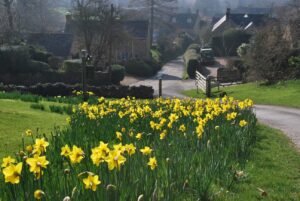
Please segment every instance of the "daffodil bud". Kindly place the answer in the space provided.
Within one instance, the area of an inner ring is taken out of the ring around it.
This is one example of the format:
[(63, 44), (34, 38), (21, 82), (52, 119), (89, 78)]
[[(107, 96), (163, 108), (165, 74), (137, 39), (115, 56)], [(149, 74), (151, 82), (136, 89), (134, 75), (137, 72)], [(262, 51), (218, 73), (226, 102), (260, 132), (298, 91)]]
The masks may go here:
[(106, 190), (109, 191), (113, 191), (117, 190), (117, 187), (115, 185), (109, 184), (108, 186), (107, 184)]
[(67, 196), (62, 200), (65, 201), (71, 201), (71, 198), (68, 196)]
[(143, 201), (144, 199), (144, 195), (142, 193), (138, 198), (138, 200), (136, 201)]
[(68, 175), (69, 173), (70, 175), (70, 169), (65, 169), (64, 172), (64, 174)]
[(45, 195), (45, 194), (41, 189), (40, 191), (39, 189), (34, 192), (34, 197), (38, 200), (42, 199)]

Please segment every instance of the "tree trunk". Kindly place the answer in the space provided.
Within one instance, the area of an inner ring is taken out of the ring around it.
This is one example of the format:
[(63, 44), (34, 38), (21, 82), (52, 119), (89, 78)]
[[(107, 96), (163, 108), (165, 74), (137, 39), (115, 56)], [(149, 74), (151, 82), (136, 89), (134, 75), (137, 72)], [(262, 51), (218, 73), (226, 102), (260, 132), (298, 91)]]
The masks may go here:
[(13, 19), (13, 15), (11, 10), (11, 6), (13, 1), (9, 0), (4, 0), (4, 5), (5, 5), (8, 18), (8, 20), (10, 32), (13, 32), (14, 28)]

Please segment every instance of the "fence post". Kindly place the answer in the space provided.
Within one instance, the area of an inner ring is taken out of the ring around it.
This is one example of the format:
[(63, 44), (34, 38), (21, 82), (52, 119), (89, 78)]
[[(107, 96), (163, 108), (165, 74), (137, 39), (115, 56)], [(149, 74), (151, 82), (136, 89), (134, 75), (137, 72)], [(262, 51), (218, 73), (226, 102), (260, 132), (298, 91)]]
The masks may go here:
[(163, 96), (162, 95), (162, 78), (159, 78), (159, 97)]
[(211, 97), (211, 78), (209, 75), (206, 80), (206, 95), (207, 97)]

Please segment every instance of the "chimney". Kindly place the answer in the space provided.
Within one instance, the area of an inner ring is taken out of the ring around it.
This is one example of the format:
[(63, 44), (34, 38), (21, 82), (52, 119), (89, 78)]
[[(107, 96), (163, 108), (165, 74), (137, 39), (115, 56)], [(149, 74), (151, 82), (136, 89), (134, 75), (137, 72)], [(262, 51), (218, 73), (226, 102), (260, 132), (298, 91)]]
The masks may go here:
[(227, 8), (226, 13), (226, 19), (229, 19), (230, 14), (231, 10), (230, 8)]

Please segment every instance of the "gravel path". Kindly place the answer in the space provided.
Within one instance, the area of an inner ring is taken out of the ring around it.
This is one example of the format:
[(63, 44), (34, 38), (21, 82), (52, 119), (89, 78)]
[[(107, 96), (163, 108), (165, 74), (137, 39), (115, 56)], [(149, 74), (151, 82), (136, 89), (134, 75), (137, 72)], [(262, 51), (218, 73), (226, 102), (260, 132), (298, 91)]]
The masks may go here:
[[(256, 105), (255, 110), (258, 120), (263, 123), (272, 127), (280, 130), (284, 132), (300, 150), (300, 110), (298, 109), (288, 108), (276, 106)], [(163, 97), (173, 97), (184, 98), (186, 97), (179, 92), (190, 89), (195, 89), (194, 80), (186, 80), (184, 81), (181, 79), (183, 74), (184, 68), (183, 60), (181, 57), (166, 64), (157, 76), (141, 81), (137, 82), (131, 85), (146, 85), (154, 87), (156, 97), (158, 94), (158, 81), (159, 77), (162, 77), (162, 89)]]

